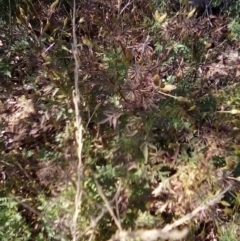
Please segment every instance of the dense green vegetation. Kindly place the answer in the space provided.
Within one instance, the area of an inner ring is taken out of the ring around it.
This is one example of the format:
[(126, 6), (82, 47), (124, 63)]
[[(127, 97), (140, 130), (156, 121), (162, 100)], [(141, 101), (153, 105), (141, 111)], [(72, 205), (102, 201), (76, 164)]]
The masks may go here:
[(77, 1), (67, 0), (2, 0), (0, 20), (0, 123), (1, 127), (0, 150), (1, 154), (0, 167), (0, 239), (17, 241), (74, 240), (175, 240), (198, 241), (209, 240), (231, 241), (239, 240), (240, 232), (239, 228), (240, 134), (240, 53), (240, 5), (238, 1), (216, 0), (203, 7), (198, 1), (156, 0), (108, 0)]

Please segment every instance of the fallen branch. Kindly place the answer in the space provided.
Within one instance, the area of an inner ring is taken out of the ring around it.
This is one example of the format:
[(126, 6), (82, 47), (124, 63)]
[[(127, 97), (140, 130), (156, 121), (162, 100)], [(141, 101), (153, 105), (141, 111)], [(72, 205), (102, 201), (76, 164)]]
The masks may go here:
[(174, 223), (167, 225), (162, 229), (141, 230), (131, 231), (119, 231), (109, 240), (107, 241), (126, 241), (132, 239), (136, 239), (144, 241), (154, 241), (158, 239), (165, 240), (178, 240), (183, 238), (187, 236), (189, 229), (186, 227), (181, 230), (178, 229), (179, 226), (182, 225), (196, 217), (201, 211), (205, 211), (206, 210), (217, 203), (223, 198), (224, 194), (228, 192), (232, 187), (232, 185), (227, 186), (222, 192), (218, 193), (205, 203), (204, 203), (192, 211), (192, 212), (177, 220)]
[(77, 240), (77, 225), (79, 213), (81, 212), (82, 195), (83, 195), (82, 185), (83, 169), (82, 157), (83, 137), (83, 129), (82, 120), (79, 109), (80, 103), (79, 77), (79, 68), (80, 66), (79, 53), (77, 45), (78, 45), (76, 33), (76, 0), (73, 0), (73, 14), (72, 19), (73, 33), (72, 31), (73, 37), (72, 54), (73, 54), (75, 66), (74, 71), (74, 83), (75, 87), (73, 93), (73, 100), (75, 109), (76, 127), (77, 129), (75, 135), (76, 136), (77, 148), (78, 163), (76, 172), (77, 176), (76, 185), (75, 204), (73, 217), (72, 220), (71, 230), (72, 240), (75, 241)]

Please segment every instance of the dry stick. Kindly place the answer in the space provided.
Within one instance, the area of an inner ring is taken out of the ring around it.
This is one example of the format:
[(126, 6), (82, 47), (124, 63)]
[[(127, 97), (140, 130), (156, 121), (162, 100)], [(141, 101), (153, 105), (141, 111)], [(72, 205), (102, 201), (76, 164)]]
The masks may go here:
[(119, 221), (114, 213), (112, 208), (110, 204), (104, 194), (101, 187), (97, 181), (95, 181), (97, 189), (99, 194), (103, 200), (105, 204), (108, 211), (112, 217), (115, 223), (118, 228), (119, 231), (122, 232), (122, 229), (120, 221)]
[(192, 212), (177, 220), (172, 224), (166, 226), (161, 230), (165, 232), (172, 230), (182, 224), (189, 221), (195, 217), (198, 213), (207, 209), (211, 206), (212, 206), (217, 203), (223, 198), (224, 194), (228, 192), (232, 187), (232, 185), (230, 185), (227, 187), (221, 192), (215, 195), (212, 199), (207, 201), (206, 203), (201, 205), (192, 211)]
[(133, 1), (129, 1), (122, 9), (119, 14), (118, 17), (119, 19), (120, 16), (127, 7), (132, 3), (133, 3)]
[(227, 186), (222, 192), (216, 194), (213, 198), (209, 200), (204, 204), (204, 203), (195, 209), (190, 213), (179, 219), (174, 222), (173, 224), (167, 225), (162, 229), (141, 230), (131, 231), (124, 231), (116, 233), (109, 241), (117, 241), (115, 240), (123, 241), (134, 238), (138, 238), (139, 240), (146, 241), (154, 241), (160, 238), (160, 239), (167, 240), (165, 239), (174, 240), (178, 240), (185, 237), (186, 236), (188, 232), (188, 228), (185, 228), (181, 230), (176, 229), (181, 225), (191, 220), (195, 217), (196, 217), (199, 212), (204, 211), (210, 207), (217, 203), (223, 198), (224, 194), (228, 192), (232, 187), (232, 185)]
[(20, 205), (27, 209), (34, 214), (40, 217), (42, 217), (42, 213), (25, 202), (20, 200), (19, 198), (15, 196), (12, 196), (10, 197)]
[(77, 41), (76, 32), (76, 0), (73, 0), (73, 15), (72, 19), (73, 31), (73, 40), (72, 51), (74, 59), (75, 64), (74, 75), (74, 80), (75, 88), (73, 94), (73, 98), (75, 110), (76, 120), (76, 124), (77, 130), (75, 134), (76, 135), (77, 149), (78, 160), (77, 173), (76, 187), (75, 202), (74, 212), (72, 222), (71, 232), (73, 241), (76, 241), (77, 233), (77, 224), (78, 218), (81, 208), (82, 197), (83, 193), (82, 188), (82, 182), (83, 168), (82, 157), (83, 137), (82, 139), (83, 131), (82, 120), (80, 115), (79, 106), (80, 102), (79, 79), (79, 68), (80, 64), (79, 57), (79, 53), (77, 45), (78, 45)]
[[(91, 224), (86, 228), (84, 232), (78, 235), (76, 240), (78, 241), (79, 240), (91, 230), (94, 230), (98, 224), (99, 222), (108, 211), (109, 210), (105, 207), (103, 207), (100, 214), (95, 218), (91, 220)], [(121, 185), (119, 185), (118, 189), (112, 200), (109, 202), (111, 206), (115, 201), (116, 203), (117, 199), (119, 196), (121, 189)]]
[(91, 235), (92, 234), (94, 233), (94, 229), (95, 229), (98, 223), (108, 211), (106, 208), (104, 210), (103, 208), (101, 212), (92, 222), (91, 220), (91, 224), (83, 231), (85, 232), (83, 232), (77, 236), (76, 241), (82, 240), (81, 239), (82, 237), (91, 231)]
[[(34, 214), (38, 216), (38, 218), (42, 218), (40, 219), (45, 222), (49, 227), (55, 225), (54, 221), (49, 219), (49, 218), (43, 215), (43, 212), (40, 211), (34, 208), (28, 204), (26, 202), (15, 196), (11, 196), (13, 195), (9, 196), (16, 202), (20, 205), (22, 206)], [(64, 233), (60, 232), (62, 233), (59, 233), (59, 236), (64, 237)]]

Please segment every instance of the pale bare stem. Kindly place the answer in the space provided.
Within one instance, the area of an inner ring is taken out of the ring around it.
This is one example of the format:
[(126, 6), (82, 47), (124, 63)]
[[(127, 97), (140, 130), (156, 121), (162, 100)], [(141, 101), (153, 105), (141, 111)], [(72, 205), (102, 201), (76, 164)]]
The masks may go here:
[[(94, 233), (94, 229), (95, 229), (99, 222), (108, 211), (109, 210), (105, 207), (104, 206), (101, 210), (100, 214), (95, 218), (91, 218), (91, 223), (85, 230), (85, 231), (77, 236), (77, 241), (79, 240), (85, 235), (90, 232), (92, 233), (90, 234)], [(116, 193), (113, 198), (109, 203), (111, 206), (114, 203), (116, 203), (118, 198), (120, 194), (121, 189), (121, 185), (120, 184)]]
[(229, 186), (222, 191), (223, 192), (218, 193), (205, 203), (204, 203), (192, 211), (192, 212), (177, 220), (172, 224), (166, 226), (161, 230), (165, 232), (166, 232), (171, 230), (191, 220), (195, 217), (202, 211), (206, 210), (210, 207), (214, 205), (220, 201), (223, 197), (225, 193), (229, 191), (232, 187), (232, 185), (229, 185)]
[(159, 93), (165, 96), (166, 96), (176, 99), (177, 97), (170, 94), (165, 93), (161, 91), (159, 91)]
[(186, 237), (188, 233), (188, 227), (187, 229), (186, 227), (181, 230), (172, 230), (169, 232), (164, 232), (160, 229), (156, 229), (146, 230), (143, 229), (134, 231), (124, 231), (116, 233), (109, 241), (128, 241), (132, 240), (145, 241), (155, 241), (160, 239), (161, 240), (180, 240)]
[(79, 109), (80, 100), (79, 81), (79, 68), (80, 64), (79, 57), (79, 53), (77, 45), (76, 26), (76, 0), (73, 0), (73, 15), (72, 19), (73, 31), (73, 38), (72, 51), (75, 63), (74, 76), (74, 80), (75, 88), (73, 92), (73, 100), (75, 109), (76, 125), (77, 130), (76, 131), (75, 136), (76, 134), (77, 150), (78, 161), (77, 170), (76, 190), (75, 199), (74, 214), (73, 214), (71, 230), (72, 238), (73, 241), (76, 241), (77, 235), (77, 223), (79, 214), (81, 210), (81, 204), (83, 192), (82, 187), (83, 166), (82, 159), (83, 136), (83, 130), (82, 121)]
[(120, 212), (119, 207), (119, 203), (117, 199), (116, 201), (116, 211), (117, 219), (120, 220), (120, 213), (119, 210)]
[(228, 187), (223, 190), (223, 191), (218, 193), (206, 202), (201, 205), (192, 211), (192, 212), (177, 220), (172, 224), (167, 225), (162, 229), (141, 230), (131, 231), (119, 231), (108, 241), (124, 241), (134, 239), (136, 239), (144, 241), (154, 241), (159, 239), (164, 240), (178, 240), (183, 238), (187, 236), (189, 229), (186, 227), (180, 230), (178, 230), (179, 225), (184, 225), (185, 223), (190, 221), (194, 218), (202, 211), (206, 210), (217, 203), (223, 198), (224, 194), (231, 190), (232, 186), (233, 185), (229, 185)]
[(94, 233), (93, 232), (90, 236), (88, 241), (92, 241), (94, 237)]
[(120, 220), (117, 219), (116, 215), (115, 215), (113, 210), (109, 202), (105, 196), (101, 187), (97, 181), (95, 181), (97, 189), (97, 190), (99, 194), (103, 200), (105, 204), (107, 209), (114, 221), (119, 231), (122, 232), (122, 228), (121, 225)]
[[(22, 200), (19, 198), (15, 196), (11, 196), (13, 195), (10, 196), (12, 200), (13, 200), (23, 207), (31, 212), (36, 215), (50, 227), (54, 227), (55, 226), (55, 222), (47, 217), (48, 216), (45, 216), (43, 212), (41, 212), (38, 210), (34, 208), (28, 204), (27, 203), (26, 201), (28, 201), (27, 199), (23, 200)], [(58, 236), (63, 237), (64, 237), (64, 233), (58, 233)]]
[(19, 204), (23, 206), (23, 207), (27, 209), (31, 212), (35, 214), (40, 217), (42, 217), (42, 216), (41, 212), (27, 204), (26, 202), (22, 201), (17, 197), (13, 196), (10, 197)]
[(132, 3), (133, 3), (133, 1), (129, 1), (121, 10), (118, 17), (120, 17), (120, 16), (128, 6)]

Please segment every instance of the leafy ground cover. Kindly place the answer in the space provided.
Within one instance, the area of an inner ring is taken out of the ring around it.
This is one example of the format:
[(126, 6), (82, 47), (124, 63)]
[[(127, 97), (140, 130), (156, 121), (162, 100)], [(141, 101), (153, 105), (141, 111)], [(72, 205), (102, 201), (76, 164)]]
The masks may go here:
[(184, 1), (114, 1), (99, 0), (74, 2), (69, 0), (44, 1), (3, 1), (0, 34), (0, 90), (1, 150), (0, 173), (1, 186), (0, 199), (0, 240), (167, 240), (210, 240), (230, 241), (239, 239), (239, 177), (240, 173), (239, 154), (240, 147), (239, 126), (240, 34), (239, 1), (213, 1), (207, 8)]

